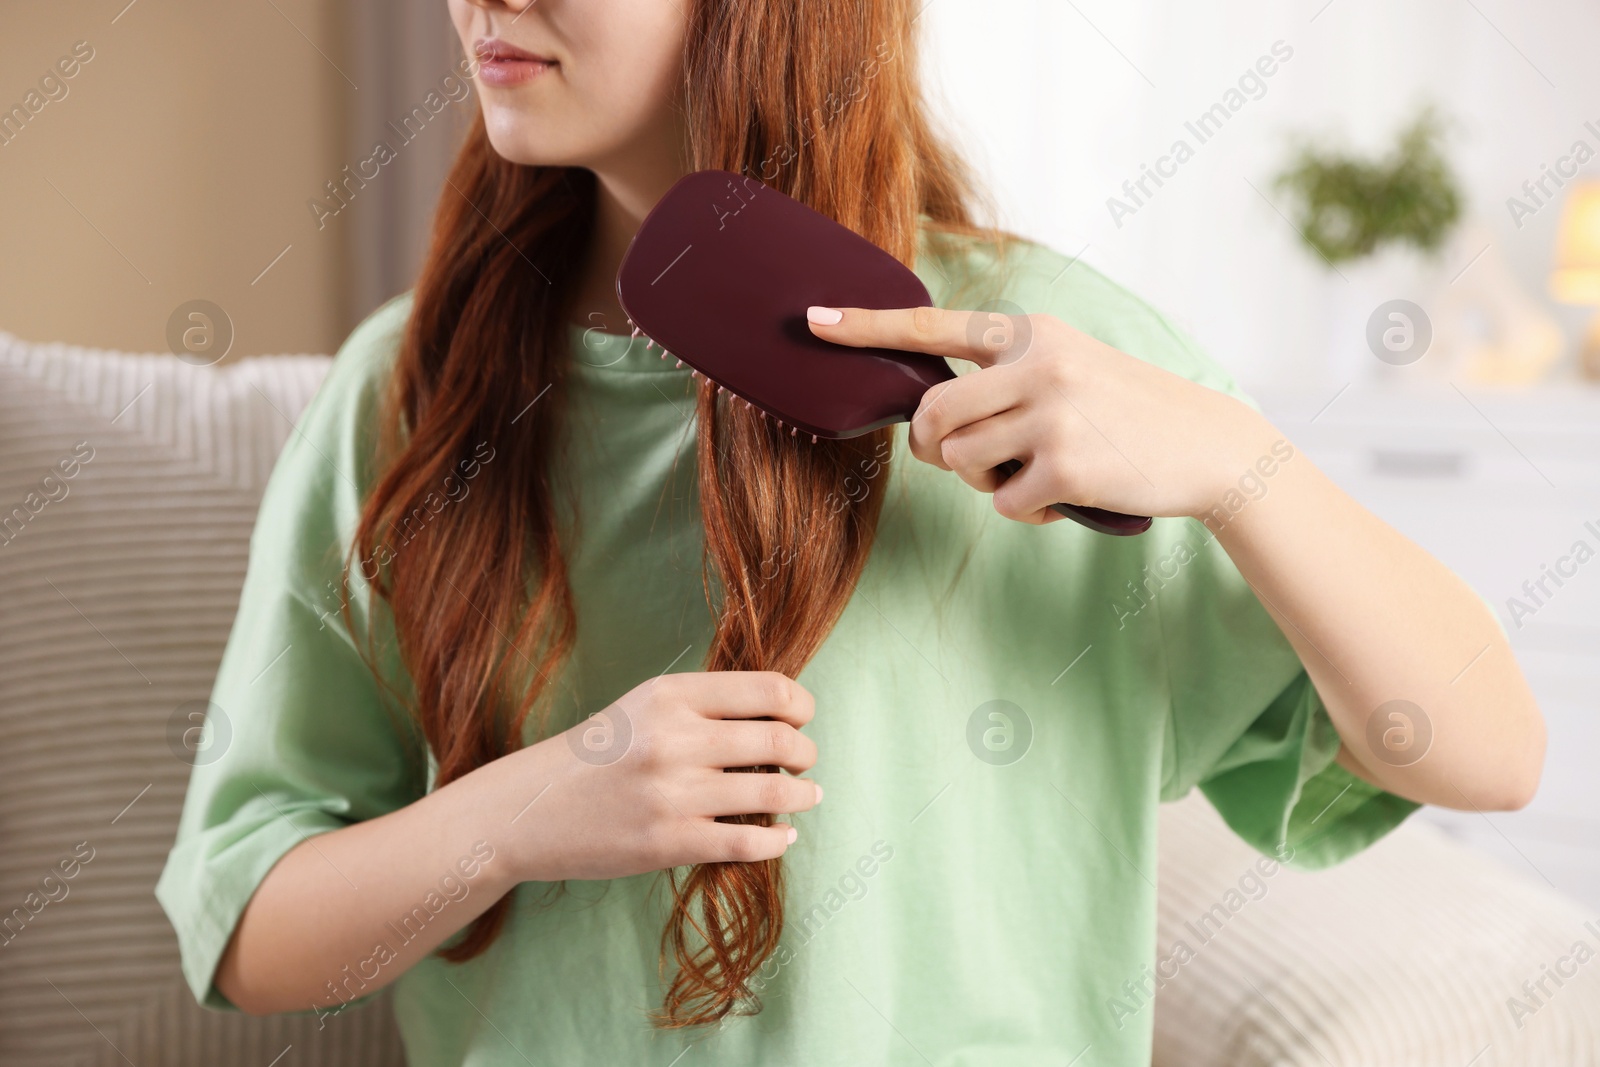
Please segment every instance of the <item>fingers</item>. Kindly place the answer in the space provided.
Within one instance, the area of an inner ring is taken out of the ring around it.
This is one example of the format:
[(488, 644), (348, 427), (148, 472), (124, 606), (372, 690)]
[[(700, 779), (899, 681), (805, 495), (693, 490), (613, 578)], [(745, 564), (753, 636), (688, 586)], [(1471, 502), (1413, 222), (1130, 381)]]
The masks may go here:
[(814, 781), (779, 773), (734, 773), (707, 771), (672, 804), (671, 831), (661, 840), (670, 850), (670, 857), (662, 860), (663, 867), (708, 862), (754, 862), (780, 857), (799, 835), (790, 823), (775, 822), (770, 826), (717, 821), (725, 817), (788, 814), (812, 810), (821, 801), (822, 789)]
[(939, 446), (946, 436), (963, 427), (1012, 409), (1025, 401), (1024, 382), (1021, 376), (1010, 373), (1008, 368), (996, 366), (942, 383), (927, 390), (910, 421), (908, 441), (914, 457), (945, 469), (951, 469), (941, 456)]
[(704, 717), (717, 719), (772, 718), (797, 728), (810, 722), (815, 711), (812, 695), (797, 682), (778, 672), (766, 671), (714, 671), (664, 675), (655, 682), (677, 689), (682, 701)]
[(944, 437), (937, 447), (945, 468), (953, 471), (967, 484), (983, 492), (995, 492), (1007, 477), (994, 469), (1010, 459), (1027, 460), (1038, 439), (1038, 434), (1029, 430), (1027, 418), (1020, 409), (1013, 410), (965, 426)]
[[(968, 360), (985, 367), (994, 365), (1001, 352), (993, 345), (998, 339), (992, 330), (974, 329), (974, 313), (929, 307), (879, 310), (875, 309), (812, 307), (807, 310), (808, 321), (814, 335), (829, 341), (856, 347), (879, 347)], [(838, 321), (829, 322), (837, 313)]]
[(736, 773), (712, 772), (704, 775), (704, 784), (697, 789), (692, 802), (694, 814), (712, 818), (742, 815), (763, 814), (776, 815), (809, 811), (820, 802), (821, 788), (812, 780), (779, 773)]
[(684, 846), (692, 858), (683, 862), (757, 862), (781, 857), (798, 834), (791, 825), (784, 823), (763, 826), (706, 821), (686, 831), (690, 836), (684, 839)]
[(813, 767), (817, 758), (817, 746), (812, 740), (785, 722), (724, 721), (716, 723), (704, 748), (707, 766), (717, 769), (775, 765), (794, 774), (801, 774)]
[(994, 508), (1004, 517), (1027, 523), (1041, 524), (1063, 517), (1050, 509), (1050, 505), (1057, 502), (1057, 497), (1051, 487), (1055, 482), (1037, 459), (1025, 459), (1022, 468), (1008, 478), (994, 492)]

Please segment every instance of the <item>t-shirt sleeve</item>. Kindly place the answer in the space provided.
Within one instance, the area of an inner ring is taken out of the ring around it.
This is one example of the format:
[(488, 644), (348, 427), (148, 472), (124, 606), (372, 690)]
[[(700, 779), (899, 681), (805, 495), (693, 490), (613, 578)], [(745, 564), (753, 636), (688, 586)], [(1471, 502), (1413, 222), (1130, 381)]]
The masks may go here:
[(221, 1011), (235, 1008), (214, 986), (213, 974), (244, 908), (269, 870), (286, 852), (311, 837), (396, 810), (423, 795), (428, 767), (415, 732), (398, 710), (393, 692), (378, 682), (364, 655), (369, 635), (381, 642), (361, 586), (352, 592), (353, 626), (346, 626), (337, 592), (345, 553), (369, 472), (371, 429), (388, 362), (404, 320), (404, 301), (384, 306), (353, 333), (291, 435), (270, 477), (253, 534), (246, 580), (212, 693), (176, 837), (155, 892), (177, 935), (185, 979), (199, 1003)]
[(1291, 866), (1313, 869), (1329, 866), (1363, 849), (1395, 827), (1420, 805), (1361, 779), (1335, 762), (1341, 741), (1308, 675), (1302, 670), (1205, 772), (1199, 787), (1235, 832), (1258, 850), (1275, 855)]
[[(1169, 711), (1163, 756), (1162, 799), (1177, 800), (1198, 786), (1232, 829), (1253, 847), (1290, 865), (1313, 869), (1339, 862), (1385, 835), (1420, 805), (1365, 782), (1335, 762), (1341, 741), (1321, 699), (1293, 649), (1205, 525), (1186, 519), (1161, 521), (1142, 537), (1126, 612), (1153, 612), (1160, 636), (1151, 646), (1166, 677)], [(1006, 294), (1021, 309), (1050, 313), (1118, 349), (1255, 406), (1224, 369), (1166, 317), (1088, 265), (1026, 241), (1008, 254)]]
[(1395, 827), (1420, 805), (1366, 782), (1335, 762), (1342, 742), (1322, 700), (1294, 650), (1207, 528), (1195, 520), (1182, 520), (1149, 546), (1150, 559), (1141, 591), (1159, 634), (1159, 653), (1166, 680), (1168, 715), (1163, 753), (1162, 800), (1177, 800), (1198, 786), (1228, 825), (1251, 846), (1294, 867), (1316, 870), (1359, 852)]

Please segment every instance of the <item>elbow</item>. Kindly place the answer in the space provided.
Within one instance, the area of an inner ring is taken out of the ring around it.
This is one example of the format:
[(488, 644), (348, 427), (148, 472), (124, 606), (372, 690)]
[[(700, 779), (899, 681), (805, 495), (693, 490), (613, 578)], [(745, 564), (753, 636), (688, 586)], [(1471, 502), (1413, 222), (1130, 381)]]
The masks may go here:
[(1483, 809), (1506, 812), (1522, 810), (1530, 804), (1537, 792), (1540, 778), (1539, 770), (1535, 769), (1532, 773), (1524, 774), (1501, 784), (1501, 788), (1484, 800)]
[(1530, 710), (1519, 746), (1508, 746), (1510, 754), (1500, 769), (1495, 788), (1486, 800), (1485, 809), (1499, 811), (1516, 811), (1526, 808), (1537, 794), (1544, 769), (1546, 746), (1546, 731), (1543, 717), (1534, 705)]
[(244, 981), (236, 974), (219, 969), (213, 980), (216, 988), (237, 1010), (246, 1015), (254, 1017), (263, 1017), (278, 1013), (284, 1010), (281, 1006), (273, 1003)]
[(263, 1003), (248, 1001), (241, 1001), (229, 995), (229, 1000), (243, 1015), (260, 1018), (282, 1013), (285, 1009), (276, 1008)]
[(238, 1011), (248, 1016), (261, 1017), (293, 1010), (292, 1006), (284, 1004), (281, 997), (273, 997), (268, 990), (263, 989), (261, 981), (253, 981), (239, 959), (237, 930), (219, 962), (212, 979), (216, 989)]
[(255, 1017), (261, 1017), (273, 1014), (272, 1007), (254, 996), (248, 989), (222, 980), (219, 976), (215, 981), (216, 988), (231, 1005), (244, 1015)]
[(216, 988), (241, 1014), (257, 1018), (318, 1009), (317, 1003), (296, 1002), (282, 994), (253, 988), (235, 981), (226, 983), (220, 977), (216, 981)]

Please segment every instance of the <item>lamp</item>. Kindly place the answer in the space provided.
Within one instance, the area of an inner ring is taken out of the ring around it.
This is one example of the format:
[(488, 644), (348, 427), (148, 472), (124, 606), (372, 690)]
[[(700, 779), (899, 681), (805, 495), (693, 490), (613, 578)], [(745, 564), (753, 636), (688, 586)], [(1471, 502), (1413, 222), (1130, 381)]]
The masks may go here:
[[(1561, 221), (1555, 267), (1550, 278), (1550, 290), (1555, 299), (1564, 303), (1600, 306), (1600, 182), (1591, 181), (1575, 186), (1566, 201)], [(1585, 378), (1600, 380), (1600, 314), (1591, 323), (1580, 353), (1581, 370)]]

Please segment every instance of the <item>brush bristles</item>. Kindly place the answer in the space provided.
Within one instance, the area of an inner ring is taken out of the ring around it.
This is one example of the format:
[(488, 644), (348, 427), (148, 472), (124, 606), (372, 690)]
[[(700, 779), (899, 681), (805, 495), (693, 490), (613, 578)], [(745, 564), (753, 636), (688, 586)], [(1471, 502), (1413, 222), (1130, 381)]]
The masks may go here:
[[(783, 420), (775, 416), (771, 416), (767, 411), (746, 398), (703, 375), (697, 369), (691, 368), (691, 377), (696, 380), (703, 379), (715, 385), (715, 392), (719, 395), (725, 392), (748, 409), (756, 411), (764, 421), (769, 418), (776, 423), (780, 431), (786, 426)], [(646, 349), (652, 349), (656, 343), (629, 318), (627, 322), (633, 328), (631, 337), (646, 336)], [(686, 364), (681, 360), (674, 356), (662, 346), (659, 356), (664, 360), (673, 358), (675, 368), (683, 368)], [(798, 427), (789, 427), (790, 436), (798, 436)], [(818, 441), (817, 435), (812, 434), (811, 439), (814, 444)]]

